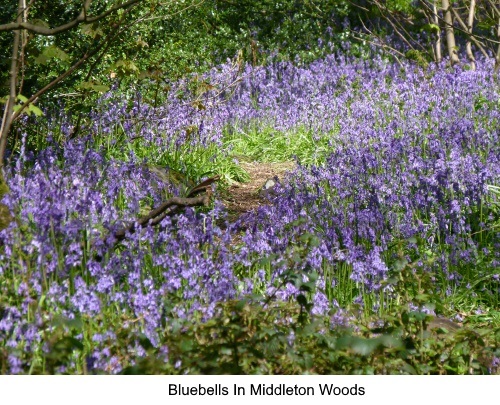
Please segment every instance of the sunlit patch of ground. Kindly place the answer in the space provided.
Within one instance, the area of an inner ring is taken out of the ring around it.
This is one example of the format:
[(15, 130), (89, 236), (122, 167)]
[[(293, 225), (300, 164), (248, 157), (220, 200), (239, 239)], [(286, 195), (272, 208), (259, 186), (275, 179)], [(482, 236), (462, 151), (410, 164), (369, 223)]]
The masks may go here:
[(243, 214), (251, 211), (268, 202), (259, 192), (267, 180), (277, 176), (280, 180), (286, 172), (291, 170), (296, 166), (294, 162), (271, 163), (257, 162), (240, 162), (241, 167), (248, 173), (250, 180), (244, 183), (236, 183), (230, 186), (227, 192), (223, 197), (222, 200), (228, 211), (230, 221), (234, 221)]

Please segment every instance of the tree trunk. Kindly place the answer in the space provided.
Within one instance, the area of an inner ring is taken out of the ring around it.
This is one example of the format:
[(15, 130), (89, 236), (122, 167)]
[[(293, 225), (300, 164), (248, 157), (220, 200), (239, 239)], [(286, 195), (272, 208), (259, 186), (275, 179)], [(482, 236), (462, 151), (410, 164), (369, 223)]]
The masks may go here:
[(435, 43), (434, 48), (436, 62), (439, 63), (442, 61), (442, 53), (441, 49), (442, 45), (441, 40), (441, 32), (440, 28), (438, 12), (437, 7), (436, 0), (434, 0), (433, 3), (433, 17), (434, 21), (432, 22), (439, 28), (436, 32), (436, 39)]
[(466, 45), (466, 51), (471, 67), (472, 70), (476, 70), (476, 62), (473, 53), (472, 54), (471, 40), (473, 25), (475, 12), (476, 0), (471, 0), (467, 24), (468, 37)]
[[(15, 30), (12, 50), (11, 65), (9, 76), (10, 92), (4, 111), (2, 122), (0, 129), (0, 170), (3, 166), (4, 157), (7, 143), (7, 138), (11, 128), (13, 119), (13, 109), (16, 101), (17, 93), (18, 60), (19, 56), (19, 49), (21, 30)], [(18, 5), (17, 22), (18, 24), (22, 23), (23, 15), (23, 0), (19, 0)]]
[[(500, 45), (499, 43), (497, 50), (495, 61), (495, 64), (494, 73), (497, 74), (500, 68)], [(497, 37), (500, 41), (500, 17), (499, 19), (497, 29)]]
[(454, 32), (453, 21), (451, 7), (449, 0), (442, 0), (442, 7), (444, 15), (445, 27), (447, 47), (451, 65), (459, 63), (459, 61), (455, 39)]

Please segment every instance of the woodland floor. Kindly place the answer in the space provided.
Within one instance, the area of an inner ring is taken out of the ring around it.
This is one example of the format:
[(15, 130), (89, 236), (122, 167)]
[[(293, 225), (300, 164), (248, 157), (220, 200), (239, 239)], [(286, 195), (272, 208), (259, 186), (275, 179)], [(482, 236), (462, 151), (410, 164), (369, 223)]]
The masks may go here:
[(286, 172), (292, 170), (295, 165), (294, 162), (273, 163), (255, 162), (240, 162), (241, 167), (247, 172), (250, 178), (248, 182), (242, 183), (236, 183), (230, 186), (227, 191), (223, 196), (222, 200), (228, 212), (228, 218), (231, 222), (237, 219), (242, 215), (255, 209), (262, 205), (268, 204), (266, 199), (260, 196), (259, 192), (268, 179), (274, 178), (275, 175), (281, 180)]

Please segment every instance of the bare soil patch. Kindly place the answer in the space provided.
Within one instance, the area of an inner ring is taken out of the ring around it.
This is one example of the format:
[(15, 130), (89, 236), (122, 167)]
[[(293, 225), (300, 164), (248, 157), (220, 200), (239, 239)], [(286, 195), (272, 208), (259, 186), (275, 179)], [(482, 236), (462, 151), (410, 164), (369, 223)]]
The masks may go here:
[(243, 214), (253, 210), (263, 204), (267, 204), (267, 200), (259, 195), (259, 191), (263, 186), (267, 180), (276, 176), (281, 180), (285, 172), (292, 170), (295, 166), (295, 162), (274, 163), (252, 162), (240, 162), (241, 167), (249, 174), (250, 180), (244, 183), (237, 183), (232, 185), (228, 190), (226, 195), (224, 195), (222, 200), (228, 211), (229, 218), (232, 222)]

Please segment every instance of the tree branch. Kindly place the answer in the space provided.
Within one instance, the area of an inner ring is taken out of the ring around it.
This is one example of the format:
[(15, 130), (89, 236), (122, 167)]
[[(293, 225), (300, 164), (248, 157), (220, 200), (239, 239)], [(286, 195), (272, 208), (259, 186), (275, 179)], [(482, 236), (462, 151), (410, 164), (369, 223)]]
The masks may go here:
[(90, 4), (92, 0), (86, 0), (82, 8), (82, 10), (76, 19), (55, 28), (49, 28), (42, 26), (20, 21), (13, 23), (4, 24), (0, 25), (0, 32), (5, 31), (13, 31), (26, 30), (39, 35), (48, 36), (56, 35), (56, 34), (67, 31), (83, 23), (89, 24), (101, 20), (114, 12), (121, 9), (125, 9), (140, 2), (142, 0), (129, 0), (128, 2), (114, 6), (99, 15), (91, 17), (87, 15)]
[(496, 6), (494, 2), (490, 0), (488, 0), (488, 2), (492, 7), (493, 9), (500, 18), (500, 11)]
[[(99, 53), (102, 48), (107, 44), (114, 40), (119, 33), (122, 32), (118, 29), (110, 32), (95, 49), (91, 51), (86, 53), (73, 65), (67, 70), (48, 84), (34, 94), (15, 112), (11, 121), (15, 121), (25, 109), (39, 97), (49, 90), (54, 87), (60, 82), (70, 75), (90, 58)], [(127, 11), (131, 9), (125, 10)]]
[(31, 96), (16, 112), (13, 116), (13, 120), (17, 119), (24, 110), (39, 97), (70, 75), (91, 57), (98, 53), (106, 41), (104, 39), (103, 43), (92, 51), (85, 54), (73, 65), (67, 70), (48, 84)]
[(380, 42), (378, 43), (365, 38), (361, 38), (353, 35), (354, 31), (351, 30), (350, 33), (351, 37), (360, 41), (364, 41), (376, 46), (380, 47), (384, 49), (388, 49), (390, 54), (394, 57), (402, 69), (403, 65), (399, 58), (394, 54), (398, 54), (404, 58), (405, 56), (404, 54), (392, 47), (386, 44), (384, 40), (366, 27), (366, 26), (360, 17), (360, 21), (363, 27), (369, 34), (369, 35), (375, 37)]

